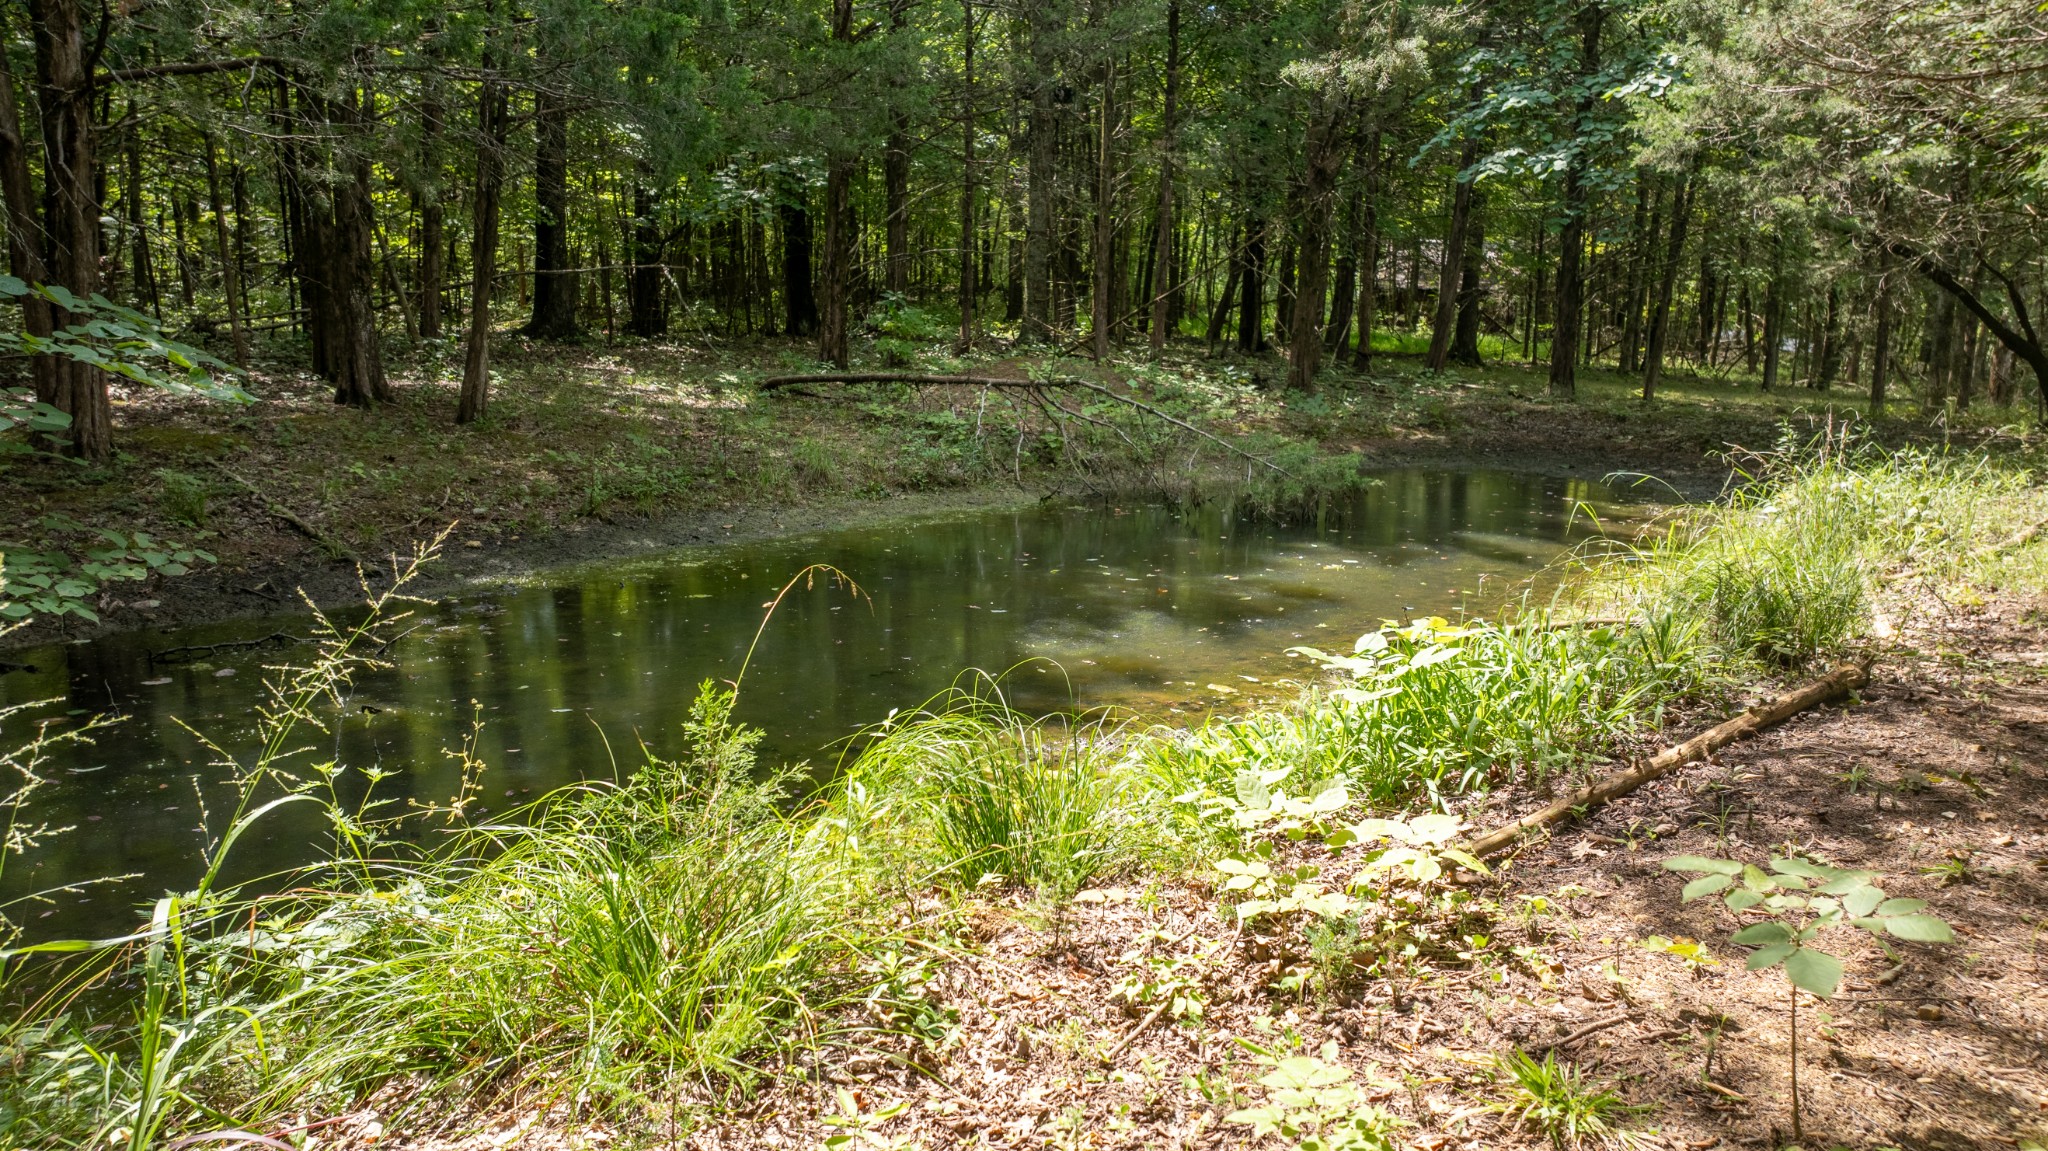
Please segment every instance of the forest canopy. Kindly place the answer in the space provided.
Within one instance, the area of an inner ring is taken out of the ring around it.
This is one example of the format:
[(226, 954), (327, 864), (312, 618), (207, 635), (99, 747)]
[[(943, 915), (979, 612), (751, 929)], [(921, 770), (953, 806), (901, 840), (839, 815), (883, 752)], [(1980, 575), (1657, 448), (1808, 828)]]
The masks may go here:
[(491, 0), (461, 5), (345, 0), (292, 4), (27, 0), (8, 7), (0, 89), (0, 169), (12, 276), (50, 291), (9, 294), (20, 396), (64, 413), (72, 452), (105, 460), (114, 444), (108, 388), (159, 380), (78, 352), (107, 308), (143, 322), (120, 338), (191, 342), (246, 367), (255, 335), (291, 335), (340, 403), (372, 407), (391, 398), (386, 345), (458, 340), (464, 352), (459, 421), (487, 415), (493, 326), (545, 340), (661, 338), (681, 331), (798, 338), (823, 362), (845, 367), (853, 337), (908, 308), (947, 326), (962, 349), (1004, 343), (1105, 356), (1183, 340), (1285, 356), (1287, 387), (1309, 388), (1330, 364), (1369, 367), (1375, 329), (1428, 331), (1427, 367), (1479, 362), (1483, 336), (1548, 370), (1553, 393), (1570, 396), (1579, 366), (1597, 361), (1640, 375), (1646, 400), (1673, 361), (1782, 386), (1914, 389), (1930, 409), (2048, 389), (2041, 191), (2048, 178), (2048, 15), (2035, 6), (1899, 0), (1797, 0), (1769, 6), (1710, 0), (1412, 0), (881, 2)]

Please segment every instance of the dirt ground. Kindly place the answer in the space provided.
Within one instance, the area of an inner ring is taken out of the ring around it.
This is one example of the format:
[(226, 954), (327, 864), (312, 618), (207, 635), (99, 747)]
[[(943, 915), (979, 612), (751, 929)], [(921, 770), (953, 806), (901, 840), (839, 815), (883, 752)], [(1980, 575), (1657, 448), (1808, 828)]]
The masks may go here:
[[(1835, 937), (1848, 976), (1831, 1003), (1801, 996), (1799, 1020), (1805, 1147), (1944, 1151), (2041, 1147), (2048, 1139), (2048, 619), (2042, 604), (1999, 600), (1907, 627), (1859, 698), (1812, 711), (1520, 847), (1492, 877), (1471, 884), (1487, 941), (1465, 960), (1438, 962), (1397, 999), (1386, 980), (1355, 980), (1318, 994), (1276, 991), (1274, 981), (1297, 958), (1233, 924), (1203, 881), (1125, 877), (1052, 914), (1020, 897), (975, 908), (959, 952), (932, 958), (926, 1020), (895, 1019), (896, 1030), (932, 1038), (825, 1048), (707, 1127), (633, 1131), (563, 1124), (559, 1112), (493, 1120), (465, 1116), (438, 1133), (409, 1122), (364, 1141), (367, 1111), (334, 1128), (335, 1145), (453, 1148), (663, 1146), (715, 1149), (808, 1148), (850, 1134), (849, 1148), (1239, 1148), (1284, 1146), (1224, 1117), (1260, 1100), (1262, 1067), (1249, 1048), (1315, 1054), (1347, 1067), (1366, 1096), (1406, 1122), (1395, 1145), (1433, 1151), (1544, 1147), (1544, 1137), (1500, 1113), (1496, 1054), (1515, 1048), (1556, 1056), (1642, 1109), (1625, 1120), (1633, 1146), (1692, 1150), (1791, 1146), (1786, 984), (1778, 971), (1748, 973), (1718, 900), (1680, 905), (1682, 878), (1659, 865), (1677, 853), (1762, 860), (1793, 849), (1825, 862), (1876, 871), (1890, 895), (1924, 898), (1956, 928), (1955, 946), (1898, 945), (1897, 965), (1857, 931)], [(1200, 1018), (1147, 1017), (1114, 993), (1150, 956), (1179, 959), (1201, 1002)], [(1502, 789), (1468, 815), (1487, 826), (1542, 802), (1524, 789)], [(1713, 962), (1698, 968), (1642, 944), (1651, 935), (1703, 941)]]

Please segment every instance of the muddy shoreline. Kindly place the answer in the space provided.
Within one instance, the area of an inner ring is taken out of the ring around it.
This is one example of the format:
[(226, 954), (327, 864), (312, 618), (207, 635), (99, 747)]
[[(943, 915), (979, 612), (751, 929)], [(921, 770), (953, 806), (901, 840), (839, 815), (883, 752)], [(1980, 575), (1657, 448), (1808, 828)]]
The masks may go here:
[[(844, 494), (814, 497), (795, 503), (698, 508), (647, 517), (586, 518), (518, 536), (495, 524), (473, 531), (453, 517), (445, 548), (410, 590), (426, 599), (458, 596), (490, 582), (530, 577), (577, 564), (621, 560), (683, 548), (753, 542), (976, 511), (1026, 507), (1050, 500), (1103, 499), (1068, 486), (1042, 491), (1001, 484), (893, 494), (879, 499)], [(330, 557), (299, 537), (280, 537), (306, 546), (269, 562), (227, 562), (133, 589), (123, 584), (97, 625), (73, 618), (29, 625), (0, 639), (0, 654), (144, 629), (164, 631), (304, 612), (302, 595), (325, 610), (346, 609), (364, 598), (355, 560)], [(1356, 453), (1365, 472), (1411, 467), (1502, 470), (1595, 480), (1633, 472), (1644, 476), (1643, 499), (1651, 501), (1712, 499), (1723, 489), (1729, 469), (1710, 458), (1658, 450), (1602, 453), (1594, 466), (1584, 448), (1558, 444), (1409, 436), (1362, 446)], [(394, 560), (410, 553), (411, 540), (359, 558), (373, 588), (390, 579)]]

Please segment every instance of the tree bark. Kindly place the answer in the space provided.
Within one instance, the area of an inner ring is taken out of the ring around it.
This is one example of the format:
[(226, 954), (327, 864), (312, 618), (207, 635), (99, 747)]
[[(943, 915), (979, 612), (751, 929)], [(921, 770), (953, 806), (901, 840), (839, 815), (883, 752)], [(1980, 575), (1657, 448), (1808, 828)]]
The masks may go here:
[(1355, 310), (1359, 337), (1352, 362), (1359, 371), (1369, 371), (1372, 363), (1372, 337), (1376, 321), (1379, 251), (1381, 246), (1378, 231), (1377, 195), (1380, 176), (1380, 134), (1376, 127), (1367, 138), (1364, 151), (1362, 180), (1363, 184), (1359, 239), (1360, 245), (1358, 298)]
[(1483, 366), (1479, 344), (1485, 249), (1484, 224), (1485, 193), (1475, 187), (1472, 194), (1471, 215), (1463, 257), (1457, 304), (1457, 313), (1448, 362), (1471, 367)]
[[(485, 418), (489, 396), (489, 341), (492, 314), (491, 303), (499, 240), (507, 94), (498, 82), (486, 78), (478, 95), (478, 146), (472, 212), (472, 274), (471, 305), (465, 351), (465, 367), (456, 422), (465, 425)], [(484, 67), (487, 72), (493, 67), (487, 57)]]
[(1875, 303), (1873, 357), (1870, 376), (1869, 409), (1872, 419), (1884, 416), (1890, 364), (1890, 341), (1892, 322), (1891, 292), (1892, 286), (1890, 276), (1880, 273), (1879, 288)]
[(1108, 359), (1114, 321), (1112, 288), (1116, 263), (1112, 251), (1115, 222), (1115, 160), (1113, 143), (1116, 120), (1115, 88), (1116, 72), (1114, 62), (1103, 67), (1097, 138), (1095, 216), (1092, 243), (1091, 328), (1093, 357), (1098, 363)]
[(1293, 305), (1288, 319), (1290, 352), (1288, 387), (1303, 389), (1311, 387), (1320, 366), (1330, 252), (1330, 227), (1333, 197), (1342, 162), (1343, 126), (1349, 109), (1342, 100), (1325, 101), (1305, 138), (1306, 165), (1300, 202), (1301, 223)]
[(1440, 372), (1447, 364), (1454, 331), (1459, 281), (1464, 272), (1465, 253), (1472, 214), (1473, 184), (1462, 176), (1478, 159), (1478, 140), (1466, 140), (1459, 159), (1459, 175), (1454, 181), (1451, 212), (1444, 242), (1437, 297), (1434, 310), (1431, 339), (1425, 359), (1425, 368)]
[[(1589, 209), (1586, 179), (1589, 164), (1583, 144), (1568, 164), (1564, 193), (1565, 223), (1560, 236), (1560, 254), (1556, 290), (1549, 386), (1552, 394), (1566, 398), (1575, 395), (1576, 359), (1579, 348), (1583, 285), (1581, 272), (1586, 220)], [(1588, 78), (1599, 70), (1599, 40), (1605, 12), (1597, 6), (1588, 6), (1581, 15), (1580, 73)], [(1575, 129), (1583, 127), (1594, 106), (1594, 95), (1589, 91), (1578, 101)]]
[(535, 150), (533, 239), (535, 252), (532, 309), (525, 334), (543, 340), (570, 340), (580, 335), (577, 313), (577, 285), (570, 258), (568, 235), (569, 195), (569, 111), (565, 100), (557, 93), (544, 89), (535, 92)]
[(227, 212), (220, 179), (216, 145), (211, 133), (204, 133), (201, 137), (219, 257), (222, 270), (222, 281), (231, 332), (234, 360), (237, 366), (246, 370), (249, 364), (249, 342), (242, 309), (239, 271), (227, 221)]
[(1671, 212), (1671, 225), (1656, 298), (1652, 312), (1645, 356), (1642, 396), (1645, 403), (1654, 400), (1663, 367), (1673, 295), (1686, 237), (1693, 198), (1698, 178), (1699, 160), (1695, 159), (1693, 167), (1674, 190)]
[[(43, 235), (47, 282), (63, 286), (82, 299), (89, 299), (99, 287), (99, 202), (95, 178), (97, 174), (94, 65), (86, 44), (83, 7), (79, 0), (29, 0), (37, 62), (37, 101), (43, 126)], [(98, 367), (61, 357), (52, 365), (53, 405), (70, 415), (70, 452), (95, 464), (112, 458), (111, 413), (106, 373)], [(74, 318), (62, 308), (51, 308), (52, 328), (69, 327)]]

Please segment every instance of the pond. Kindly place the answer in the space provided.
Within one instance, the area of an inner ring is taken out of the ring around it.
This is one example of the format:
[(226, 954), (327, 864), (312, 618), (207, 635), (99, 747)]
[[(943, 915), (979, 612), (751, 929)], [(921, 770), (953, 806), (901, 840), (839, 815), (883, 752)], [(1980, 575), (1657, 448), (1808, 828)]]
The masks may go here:
[[(485, 809), (505, 809), (579, 778), (606, 777), (680, 748), (680, 724), (700, 681), (734, 675), (776, 590), (808, 563), (831, 563), (859, 583), (859, 595), (823, 581), (792, 593), (766, 628), (742, 689), (738, 718), (764, 729), (763, 758), (828, 774), (846, 737), (897, 709), (915, 708), (971, 668), (1001, 674), (1008, 699), (1026, 710), (1113, 706), (1158, 719), (1244, 706), (1309, 670), (1283, 653), (1290, 645), (1344, 646), (1379, 620), (1494, 608), (1596, 525), (1641, 514), (1601, 483), (1503, 472), (1399, 470), (1303, 523), (1252, 519), (1222, 507), (1057, 503), (674, 553), (551, 572), (421, 608), (388, 654), (392, 668), (362, 677), (329, 734), (304, 733), (350, 769), (345, 788), (360, 793), (364, 768), (388, 772), (375, 794), (398, 804), (445, 802), (459, 785), (455, 749), (478, 719)], [(153, 652), (306, 630), (300, 617), (169, 632), (140, 631), (9, 656), (34, 668), (0, 675), (0, 702), (51, 701), (47, 715), (118, 714), (120, 722), (49, 763), (36, 818), (75, 829), (5, 867), (4, 898), (118, 874), (134, 879), (53, 894), (47, 906), (15, 909), (37, 939), (125, 930), (139, 903), (192, 881), (204, 810), (220, 813), (222, 772), (193, 731), (246, 755), (265, 668), (306, 648), (229, 649), (184, 662), (152, 660)], [(325, 827), (284, 814), (237, 848), (239, 872), (264, 875), (313, 857)]]

